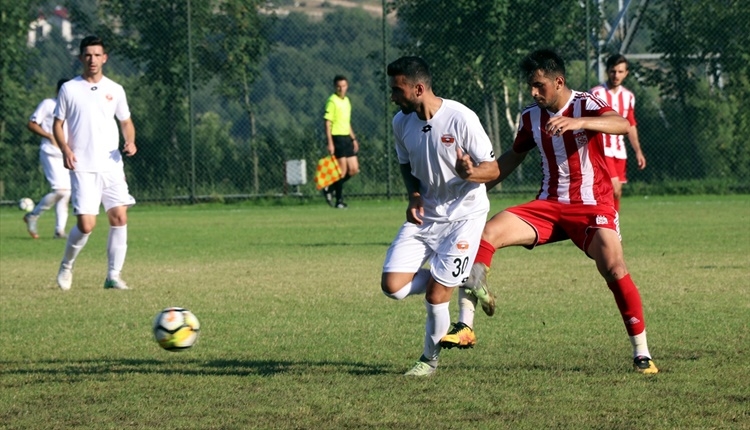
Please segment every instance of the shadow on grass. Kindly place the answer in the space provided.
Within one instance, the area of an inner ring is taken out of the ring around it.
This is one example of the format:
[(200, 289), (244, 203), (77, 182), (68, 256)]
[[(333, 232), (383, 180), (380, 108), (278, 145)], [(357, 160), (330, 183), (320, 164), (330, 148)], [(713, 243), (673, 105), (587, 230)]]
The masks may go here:
[(0, 362), (0, 375), (59, 376), (73, 377), (91, 375), (122, 374), (202, 375), (235, 376), (257, 375), (262, 376), (274, 376), (280, 374), (336, 374), (347, 373), (351, 375), (377, 375), (393, 373), (385, 366), (353, 362), (322, 361), (316, 362), (304, 361), (252, 360), (199, 360), (195, 359), (181, 360), (118, 359), (114, 360), (100, 359), (102, 360), (45, 360), (33, 362), (22, 362), (4, 361)]

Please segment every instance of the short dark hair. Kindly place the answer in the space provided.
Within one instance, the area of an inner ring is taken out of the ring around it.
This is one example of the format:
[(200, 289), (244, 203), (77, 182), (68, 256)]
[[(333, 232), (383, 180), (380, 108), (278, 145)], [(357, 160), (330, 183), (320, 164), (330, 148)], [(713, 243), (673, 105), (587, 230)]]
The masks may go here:
[(606, 61), (606, 69), (608, 70), (618, 65), (618, 64), (625, 63), (626, 65), (626, 69), (628, 66), (628, 62), (625, 56), (621, 54), (614, 54), (609, 57)]
[(338, 82), (343, 80), (348, 82), (348, 79), (343, 75), (336, 75), (333, 79), (333, 85), (335, 86)]
[(392, 77), (402, 75), (410, 82), (422, 82), (427, 88), (431, 88), (432, 84), (432, 76), (428, 65), (426, 61), (420, 57), (414, 56), (404, 56), (388, 64), (387, 69), (387, 75)]
[(79, 53), (83, 53), (86, 47), (91, 46), (101, 46), (105, 53), (107, 52), (106, 47), (104, 44), (102, 39), (95, 35), (87, 36), (81, 40), (79, 48)]
[(69, 80), (68, 78), (64, 78), (57, 81), (56, 91), (59, 92), (63, 84)]
[(546, 76), (554, 77), (559, 76), (565, 76), (565, 64), (563, 59), (555, 52), (549, 49), (540, 49), (532, 52), (525, 57), (521, 62), (520, 66), (521, 70), (525, 75), (527, 79), (531, 78), (540, 69)]

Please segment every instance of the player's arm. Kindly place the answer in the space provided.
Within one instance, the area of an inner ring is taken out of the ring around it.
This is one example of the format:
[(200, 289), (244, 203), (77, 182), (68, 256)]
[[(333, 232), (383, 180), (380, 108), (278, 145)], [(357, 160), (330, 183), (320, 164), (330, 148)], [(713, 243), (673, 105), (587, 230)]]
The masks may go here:
[(646, 160), (641, 148), (638, 135), (637, 126), (631, 125), (629, 130), (627, 134), (628, 139), (636, 155), (637, 165), (640, 171), (646, 167)]
[(132, 118), (128, 118), (128, 119), (120, 121), (122, 136), (123, 134), (124, 142), (123, 151), (125, 155), (129, 156), (133, 156), (137, 152), (137, 148), (135, 142), (135, 138), (136, 134), (135, 129)]
[(550, 118), (545, 127), (545, 131), (551, 135), (561, 135), (567, 131), (583, 129), (614, 135), (626, 135), (631, 127), (629, 121), (614, 111), (608, 111), (598, 116), (589, 116), (576, 118), (563, 116), (558, 116)]
[(511, 172), (515, 170), (523, 161), (526, 157), (529, 151), (525, 151), (520, 153), (516, 152), (512, 147), (501, 155), (496, 162), (499, 172), (498, 176), (494, 179), (486, 183), (486, 186), (488, 191), (509, 176)]
[(56, 141), (52, 133), (47, 133), (39, 124), (32, 120), (29, 120), (27, 127), (31, 132), (43, 138), (47, 138), (51, 141), (53, 145), (57, 146)]
[(423, 204), (421, 194), (419, 190), (420, 186), (420, 183), (418, 179), (412, 175), (410, 162), (405, 164), (400, 164), (400, 170), (407, 192), (409, 203), (406, 213), (406, 217), (407, 221), (414, 224), (421, 225), (424, 214)]
[(355, 156), (359, 151), (359, 143), (357, 139), (352, 127), (350, 126), (350, 132), (349, 134), (353, 144), (353, 149)]
[(456, 156), (457, 154), (456, 170), (459, 176), (466, 181), (478, 183), (486, 183), (496, 178), (499, 174), (498, 165), (496, 161), (485, 161), (475, 165), (474, 162), (468, 154), (464, 153), (460, 146), (456, 143)]
[(55, 117), (53, 124), (53, 135), (57, 144), (63, 155), (64, 167), (70, 170), (74, 170), (76, 159), (74, 154), (68, 145), (65, 139), (65, 135), (63, 127), (65, 121)]
[(327, 144), (327, 149), (329, 153), (329, 154), (333, 155), (335, 151), (335, 150), (332, 133), (332, 121), (327, 119), (325, 121), (325, 128)]

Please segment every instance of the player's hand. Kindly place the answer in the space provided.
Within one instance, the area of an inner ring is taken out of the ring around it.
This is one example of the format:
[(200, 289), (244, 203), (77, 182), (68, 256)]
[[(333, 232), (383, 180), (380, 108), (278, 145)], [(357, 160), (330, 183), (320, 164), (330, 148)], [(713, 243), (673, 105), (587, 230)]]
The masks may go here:
[(133, 156), (137, 152), (137, 148), (134, 142), (125, 142), (123, 148), (123, 153), (128, 156)]
[(327, 148), (328, 152), (330, 155), (334, 155), (335, 151), (334, 145), (331, 143), (332, 144), (328, 144)]
[(63, 153), (63, 159), (64, 167), (69, 170), (75, 170), (75, 165), (77, 161), (77, 160), (73, 152), (66, 145), (66, 149), (62, 151)]
[(637, 165), (639, 170), (641, 170), (645, 169), (646, 165), (646, 161), (645, 157), (642, 152), (640, 152), (636, 154)]
[(421, 195), (418, 194), (414, 195), (409, 195), (409, 205), (406, 212), (406, 216), (407, 222), (419, 225), (423, 224), (422, 218), (424, 217), (424, 209), (422, 200)]
[(550, 135), (555, 136), (562, 136), (566, 131), (573, 130), (580, 128), (575, 125), (575, 118), (573, 118), (562, 116), (557, 116), (550, 118), (545, 126), (545, 132)]
[(473, 172), (474, 164), (469, 155), (462, 152), (461, 146), (456, 143), (456, 162), (455, 169), (458, 174), (462, 179), (466, 179), (470, 177)]

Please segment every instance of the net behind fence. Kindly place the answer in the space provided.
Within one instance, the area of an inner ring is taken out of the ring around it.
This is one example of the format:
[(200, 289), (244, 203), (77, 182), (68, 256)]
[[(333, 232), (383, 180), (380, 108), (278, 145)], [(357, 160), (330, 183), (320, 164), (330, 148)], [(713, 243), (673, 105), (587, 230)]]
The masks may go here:
[[(0, 202), (14, 202), (25, 196), (36, 198), (50, 189), (39, 166), (39, 138), (27, 130), (28, 119), (42, 99), (54, 97), (56, 80), (81, 74), (77, 42), (90, 33), (103, 37), (110, 55), (104, 73), (125, 87), (137, 134), (138, 154), (125, 162), (131, 193), (140, 201), (191, 201), (285, 196), (319, 196), (314, 179), (317, 160), (327, 154), (323, 115), (326, 100), (333, 92), (332, 77), (346, 75), (352, 108), (351, 122), (358, 138), (360, 173), (345, 185), (349, 196), (400, 196), (404, 191), (392, 143), (390, 124), (395, 108), (390, 102), (384, 65), (404, 54), (424, 56), (433, 68), (435, 94), (465, 103), (478, 114), (499, 155), (511, 146), (521, 109), (532, 101), (517, 68), (520, 59), (534, 48), (553, 47), (567, 62), (569, 87), (586, 91), (608, 79), (604, 62), (609, 55), (622, 52), (628, 59), (629, 74), (623, 85), (635, 93), (637, 130), (648, 165), (640, 171), (628, 141), (628, 193), (667, 192), (747, 192), (750, 184), (750, 113), (740, 105), (750, 94), (747, 60), (750, 48), (747, 32), (732, 31), (750, 22), (750, 7), (747, 2), (614, 1), (562, 1), (549, 8), (545, 2), (514, 0), (477, 2), (465, 0), (327, 1), (179, 0), (72, 0), (59, 6), (53, 2), (24, 0), (3, 6), (0, 142)], [(539, 158), (531, 157), (493, 193), (534, 193), (539, 184)]]

